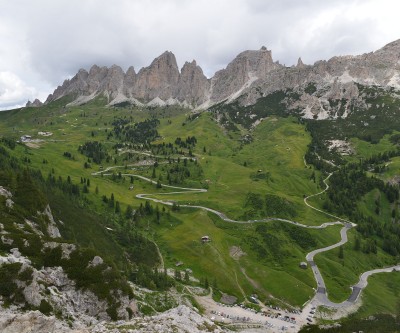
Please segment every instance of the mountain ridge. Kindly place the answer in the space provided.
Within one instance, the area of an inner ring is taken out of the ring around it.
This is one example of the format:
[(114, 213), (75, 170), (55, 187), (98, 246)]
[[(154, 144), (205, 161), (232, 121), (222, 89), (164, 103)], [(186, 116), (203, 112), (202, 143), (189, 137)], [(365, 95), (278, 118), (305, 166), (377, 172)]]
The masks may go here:
[(216, 72), (212, 78), (207, 78), (195, 60), (186, 63), (179, 70), (174, 53), (167, 51), (155, 58), (149, 66), (141, 68), (137, 73), (132, 65), (125, 73), (117, 64), (110, 67), (93, 65), (90, 70), (80, 69), (73, 78), (66, 80), (49, 95), (45, 104), (68, 95), (74, 95), (74, 100), (71, 105), (83, 104), (100, 95), (106, 95), (109, 107), (124, 102), (140, 105), (164, 105), (177, 104), (194, 109), (206, 109), (211, 106), (222, 102), (226, 104), (238, 99), (242, 105), (252, 105), (260, 98), (278, 90), (292, 89), (303, 90), (312, 82), (318, 90), (326, 93), (319, 93), (313, 98), (303, 98), (301, 103), (297, 103), (306, 117), (310, 110), (315, 115), (324, 117), (324, 105), (329, 97), (350, 89), (352, 93), (344, 94), (346, 100), (358, 97), (355, 83), (400, 89), (400, 39), (388, 44), (374, 52), (353, 56), (335, 56), (328, 60), (320, 60), (311, 65), (305, 65), (299, 57), (297, 65), (287, 67), (272, 59), (272, 52), (263, 46), (258, 50), (249, 50), (241, 52), (224, 68)]

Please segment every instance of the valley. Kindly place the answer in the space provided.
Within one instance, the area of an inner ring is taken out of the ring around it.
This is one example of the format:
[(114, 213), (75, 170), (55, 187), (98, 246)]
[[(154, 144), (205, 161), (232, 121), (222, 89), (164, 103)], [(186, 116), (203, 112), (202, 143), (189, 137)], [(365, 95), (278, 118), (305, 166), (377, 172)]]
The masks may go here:
[[(25, 134), (34, 138), (15, 147), (11, 152), (29, 168), (40, 169), (43, 176), (49, 175), (63, 182), (68, 178), (72, 184), (77, 184), (81, 192), (77, 205), (103, 215), (103, 229), (112, 239), (115, 231), (131, 228), (156, 244), (162, 256), (162, 262), (155, 253), (152, 262), (161, 263), (174, 271), (188, 272), (203, 287), (206, 279), (213, 289), (213, 299), (218, 302), (223, 294), (234, 296), (238, 302), (250, 302), (250, 296), (255, 294), (262, 304), (299, 311), (308, 302), (309, 306), (334, 306), (349, 298), (353, 302), (363, 300), (360, 310), (374, 313), (374, 308), (392, 309), (387, 302), (375, 300), (373, 304), (363, 301), (369, 297), (368, 289), (352, 298), (350, 287), (356, 284), (361, 273), (378, 268), (397, 265), (396, 259), (380, 249), (373, 255), (354, 250), (357, 234), (354, 222), (341, 237), (340, 232), (343, 225), (349, 224), (347, 216), (328, 213), (322, 203), (333, 171), (320, 171), (304, 160), (311, 138), (305, 126), (294, 117), (267, 116), (255, 128), (230, 131), (216, 121), (211, 113), (192, 113), (178, 107), (156, 108), (149, 110), (131, 106), (104, 110), (99, 99), (84, 106), (66, 107), (56, 103), (44, 107), (2, 113), (1, 130), (3, 136), (17, 139)], [(123, 119), (125, 124), (145, 123), (146, 119), (158, 119), (157, 134), (151, 142), (135, 143), (131, 146), (116, 136), (118, 125)], [(86, 142), (101, 142), (103, 147), (92, 152), (88, 145), (85, 155), (77, 150)], [(364, 150), (361, 142), (354, 147), (358, 157), (369, 158), (370, 150)], [(373, 278), (375, 289), (387, 289), (386, 278)], [(396, 174), (396, 156), (387, 175), (391, 177)], [(323, 278), (316, 283), (313, 271), (316, 266)], [(239, 248), (242, 254), (236, 258), (231, 256), (231, 248)], [(179, 147), (181, 141), (176, 138), (196, 138)], [(309, 267), (305, 269), (298, 267), (301, 261), (308, 261)], [(344, 247), (344, 259), (334, 253)], [(203, 236), (209, 236), (211, 240), (208, 244), (200, 241)], [(38, 136), (37, 132), (51, 132), (49, 137)], [(306, 324), (307, 311), (298, 324)], [(241, 138), (251, 136), (251, 142), (243, 142)], [(388, 152), (393, 146), (388, 143), (385, 148)], [(389, 203), (383, 203), (382, 214), (386, 208)], [(313, 256), (326, 247), (326, 252)], [(28, 120), (24, 112), (31, 112)]]
[(196, 62), (188, 63), (179, 71), (174, 54), (166, 52), (136, 74), (132, 67), (125, 73), (117, 65), (110, 68), (93, 66), (90, 71), (81, 70), (57, 88), (45, 103), (28, 103), (26, 107), (0, 112), (0, 288), (0, 301), (8, 319), (22, 312), (66, 331), (112, 327), (117, 332), (141, 331), (148, 325), (154, 331), (167, 315), (180, 327), (196, 327), (198, 332), (240, 330), (307, 332), (329, 331), (338, 325), (353, 329), (364, 326), (372, 332), (376, 325), (397, 325), (400, 289), (400, 205), (399, 92), (396, 85), (399, 42), (395, 41), (372, 53), (351, 57), (337, 57), (310, 65), (284, 66), (272, 60), (271, 52), (266, 49), (242, 52), (224, 69), (208, 80)]

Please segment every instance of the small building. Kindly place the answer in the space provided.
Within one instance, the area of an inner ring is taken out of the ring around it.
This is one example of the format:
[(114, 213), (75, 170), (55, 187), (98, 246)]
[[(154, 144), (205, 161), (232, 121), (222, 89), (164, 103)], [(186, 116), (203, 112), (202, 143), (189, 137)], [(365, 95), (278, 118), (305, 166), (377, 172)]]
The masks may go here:
[(45, 136), (50, 136), (54, 134), (51, 132), (46, 132), (40, 131), (39, 130), (38, 135)]
[(204, 243), (212, 241), (211, 240), (209, 236), (203, 236), (201, 239), (201, 241)]
[(179, 267), (183, 265), (183, 262), (182, 261), (178, 261), (175, 265), (177, 267)]
[(33, 138), (29, 135), (22, 135), (24, 136), (20, 136), (22, 137), (20, 138), (22, 142), (28, 142)]
[(306, 262), (301, 262), (299, 265), (299, 267), (303, 269), (307, 269), (308, 265)]
[(129, 190), (133, 190), (134, 188), (134, 186), (132, 184), (129, 188)]

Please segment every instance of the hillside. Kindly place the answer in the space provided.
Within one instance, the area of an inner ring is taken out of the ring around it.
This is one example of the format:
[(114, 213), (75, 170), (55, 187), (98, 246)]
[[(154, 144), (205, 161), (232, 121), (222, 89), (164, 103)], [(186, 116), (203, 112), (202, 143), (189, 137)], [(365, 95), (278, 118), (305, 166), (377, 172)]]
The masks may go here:
[[(45, 104), (0, 113), (0, 203), (1, 211), (0, 274), (2, 311), (9, 317), (24, 312), (30, 317), (35, 310), (56, 317), (63, 330), (91, 328), (121, 319), (116, 330), (123, 331), (123, 325), (138, 330), (143, 323), (136, 315), (153, 315), (161, 322), (165, 311), (175, 319), (186, 312), (191, 325), (200, 331), (219, 331), (221, 322), (233, 324), (223, 329), (254, 327), (262, 329), (287, 325), (292, 333), (309, 323), (336, 323), (351, 313), (354, 322), (364, 326), (364, 319), (372, 315), (385, 322), (385, 314), (398, 314), (400, 237), (399, 180), (400, 170), (399, 91), (394, 83), (398, 69), (398, 41), (373, 53), (356, 57), (339, 57), (307, 67), (300, 61), (295, 68), (286, 68), (273, 61), (269, 50), (244, 51), (226, 68), (207, 80), (193, 62), (179, 73), (172, 53), (167, 52), (136, 74), (132, 68), (125, 74), (116, 67), (82, 71), (58, 88)], [(188, 84), (184, 72), (193, 70), (189, 77), (205, 86)], [(177, 103), (163, 103), (171, 98), (181, 101)], [(261, 315), (260, 309), (269, 313), (269, 319)], [(223, 307), (221, 303), (234, 303), (234, 307)], [(363, 273), (371, 274), (368, 285)], [(178, 321), (182, 332), (186, 324)], [(209, 319), (193, 313), (197, 310)], [(211, 107), (192, 110), (201, 105)]]

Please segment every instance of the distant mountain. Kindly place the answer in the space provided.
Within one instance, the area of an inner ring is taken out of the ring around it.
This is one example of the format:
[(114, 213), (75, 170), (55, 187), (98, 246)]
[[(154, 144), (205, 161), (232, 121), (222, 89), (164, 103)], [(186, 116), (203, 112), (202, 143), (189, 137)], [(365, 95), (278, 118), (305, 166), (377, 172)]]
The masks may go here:
[(33, 102), (29, 101), (27, 102), (25, 106), (28, 107), (39, 107), (43, 105), (43, 104), (39, 99), (35, 99)]
[(259, 50), (244, 51), (237, 56), (226, 68), (216, 72), (212, 79), (207, 79), (202, 70), (194, 61), (185, 63), (180, 71), (177, 65), (176, 58), (172, 52), (165, 52), (154, 60), (149, 66), (141, 69), (137, 74), (132, 66), (125, 72), (118, 66), (114, 65), (109, 68), (93, 65), (89, 72), (82, 69), (71, 79), (66, 81), (47, 97), (46, 104), (64, 96), (71, 95), (75, 98), (71, 105), (77, 105), (85, 103), (99, 95), (106, 95), (110, 106), (125, 102), (140, 105), (161, 105), (178, 104), (192, 108), (204, 109), (221, 102), (228, 103), (238, 100), (241, 105), (252, 105), (260, 98), (276, 91), (290, 89), (298, 93), (300, 98), (290, 107), (302, 110), (304, 118), (323, 119), (336, 116), (328, 104), (330, 99), (340, 99), (345, 104), (351, 101), (361, 101), (357, 84), (372, 86), (400, 88), (400, 39), (374, 52), (356, 56), (342, 56), (334, 57), (327, 61), (318, 61), (313, 65), (304, 65), (300, 57), (297, 66), (287, 67), (273, 61), (271, 52), (264, 47)]

